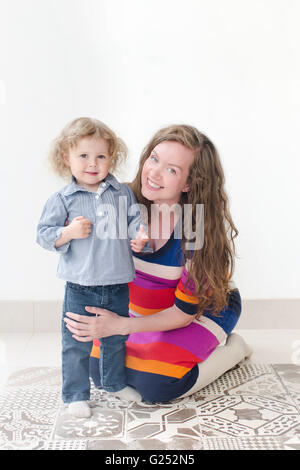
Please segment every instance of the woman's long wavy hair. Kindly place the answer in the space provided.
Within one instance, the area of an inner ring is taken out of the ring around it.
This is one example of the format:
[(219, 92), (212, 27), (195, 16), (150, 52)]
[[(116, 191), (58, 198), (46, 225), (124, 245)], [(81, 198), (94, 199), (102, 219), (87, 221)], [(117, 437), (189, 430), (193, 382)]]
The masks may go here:
[(199, 298), (199, 305), (197, 317), (198, 319), (206, 308), (214, 315), (218, 315), (228, 302), (228, 294), (230, 290), (230, 279), (233, 273), (235, 252), (234, 239), (238, 233), (230, 214), (228, 200), (224, 187), (224, 173), (218, 153), (213, 143), (203, 134), (193, 127), (188, 125), (173, 125), (162, 129), (157, 132), (142, 152), (136, 177), (130, 186), (139, 202), (147, 207), (149, 220), (151, 215), (151, 202), (144, 198), (142, 194), (141, 177), (144, 164), (149, 157), (152, 151), (159, 143), (167, 141), (178, 142), (188, 148), (193, 150), (195, 158), (190, 168), (188, 180), (190, 191), (182, 193), (179, 203), (183, 209), (183, 204), (191, 204), (192, 210), (193, 231), (196, 226), (196, 204), (204, 204), (204, 243), (201, 249), (193, 251), (191, 259), (185, 251), (185, 240), (182, 241), (182, 247), (185, 258), (190, 258), (189, 267), (189, 275), (186, 288), (192, 278), (195, 285), (195, 291)]

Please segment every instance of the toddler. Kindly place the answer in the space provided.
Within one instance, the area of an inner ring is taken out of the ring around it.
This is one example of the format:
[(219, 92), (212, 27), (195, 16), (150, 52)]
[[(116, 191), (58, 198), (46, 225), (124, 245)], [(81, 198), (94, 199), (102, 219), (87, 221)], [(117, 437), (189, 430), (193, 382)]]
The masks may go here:
[[(141, 251), (148, 240), (144, 225), (138, 210), (133, 210), (136, 201), (132, 192), (127, 185), (119, 183), (112, 174), (121, 160), (126, 158), (126, 146), (106, 125), (96, 119), (79, 118), (67, 125), (52, 145), (49, 157), (55, 172), (61, 176), (71, 176), (71, 182), (49, 198), (44, 207), (37, 229), (37, 241), (43, 248), (60, 253), (57, 276), (66, 281), (63, 308), (62, 333), (62, 399), (68, 406), (69, 412), (76, 417), (89, 417), (91, 413), (88, 401), (90, 397), (89, 360), (92, 342), (77, 342), (65, 325), (64, 318), (67, 311), (90, 316), (84, 306), (93, 306), (105, 308), (123, 316), (128, 316), (128, 283), (134, 279), (135, 273), (131, 251)], [(140, 400), (140, 395), (134, 389), (126, 385), (125, 360), (125, 342), (129, 336), (117, 335), (101, 339), (99, 363), (102, 389), (128, 400)]]

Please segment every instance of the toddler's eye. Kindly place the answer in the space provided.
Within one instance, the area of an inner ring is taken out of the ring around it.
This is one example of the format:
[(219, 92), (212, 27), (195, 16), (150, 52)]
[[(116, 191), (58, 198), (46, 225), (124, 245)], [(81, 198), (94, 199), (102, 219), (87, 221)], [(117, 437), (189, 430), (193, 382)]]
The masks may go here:
[(80, 157), (83, 158), (87, 158), (87, 154), (81, 154)]
[(107, 157), (104, 155), (98, 155), (97, 159), (98, 158), (100, 159), (104, 159)]

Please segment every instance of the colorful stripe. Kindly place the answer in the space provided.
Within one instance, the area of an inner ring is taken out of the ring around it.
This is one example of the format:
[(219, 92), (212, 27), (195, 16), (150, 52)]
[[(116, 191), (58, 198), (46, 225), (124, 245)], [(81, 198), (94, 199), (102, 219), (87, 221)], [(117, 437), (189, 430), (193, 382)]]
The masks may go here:
[(181, 277), (183, 269), (183, 266), (163, 266), (163, 270), (161, 264), (149, 263), (145, 260), (138, 258), (134, 257), (134, 264), (136, 270), (146, 272), (152, 276), (162, 278), (161, 273), (163, 272), (165, 280), (175, 280), (179, 281)]
[(151, 289), (146, 289), (133, 283), (129, 283), (129, 295), (132, 303), (136, 305), (141, 305), (145, 308), (160, 309), (168, 307), (174, 304), (174, 288), (155, 290), (155, 294)]
[(185, 294), (182, 290), (178, 289), (177, 289), (175, 293), (175, 296), (179, 299), (183, 301), (188, 303), (197, 304), (199, 303), (197, 298), (194, 296)]
[[(142, 332), (131, 334), (127, 342), (130, 343), (147, 345), (159, 342), (163, 342), (180, 347), (190, 352), (200, 360), (204, 360), (219, 343), (219, 342), (215, 335), (203, 326), (194, 322), (186, 327), (164, 332)], [(175, 359), (180, 362), (180, 355)], [(200, 337), (202, 341), (198, 341)]]
[(172, 280), (174, 279), (167, 279), (152, 275), (143, 273), (142, 271), (136, 270), (136, 277), (134, 280), (134, 285), (140, 287), (146, 288), (152, 290), (159, 290), (163, 288), (176, 288), (176, 287), (178, 283), (178, 279)]
[(154, 360), (144, 360), (134, 357), (130, 356), (126, 356), (125, 364), (128, 369), (132, 369), (138, 371), (145, 372), (162, 375), (170, 377), (180, 378), (184, 376), (188, 371), (189, 373), (190, 368), (179, 366), (158, 361)]
[(171, 364), (176, 364), (177, 358), (180, 358), (180, 365), (188, 368), (190, 363), (195, 363), (199, 362), (199, 358), (183, 348), (169, 343), (161, 342), (155, 342), (147, 344), (139, 344), (128, 341), (127, 344), (127, 354), (144, 360), (148, 360), (150, 359), (162, 361), (162, 357), (164, 362), (168, 362)]
[(136, 305), (130, 302), (129, 305), (129, 310), (135, 317), (135, 314), (139, 314), (136, 316), (144, 316), (149, 315), (160, 312), (160, 311), (164, 310), (164, 308), (154, 309), (147, 309)]

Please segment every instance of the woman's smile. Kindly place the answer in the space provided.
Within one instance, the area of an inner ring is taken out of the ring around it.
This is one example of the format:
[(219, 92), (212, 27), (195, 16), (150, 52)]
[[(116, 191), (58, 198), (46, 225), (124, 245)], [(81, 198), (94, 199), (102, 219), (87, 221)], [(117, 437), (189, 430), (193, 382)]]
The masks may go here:
[(155, 190), (163, 189), (163, 187), (156, 183), (151, 180), (149, 179), (151, 178), (147, 178), (147, 183), (149, 187), (150, 185), (150, 189)]

